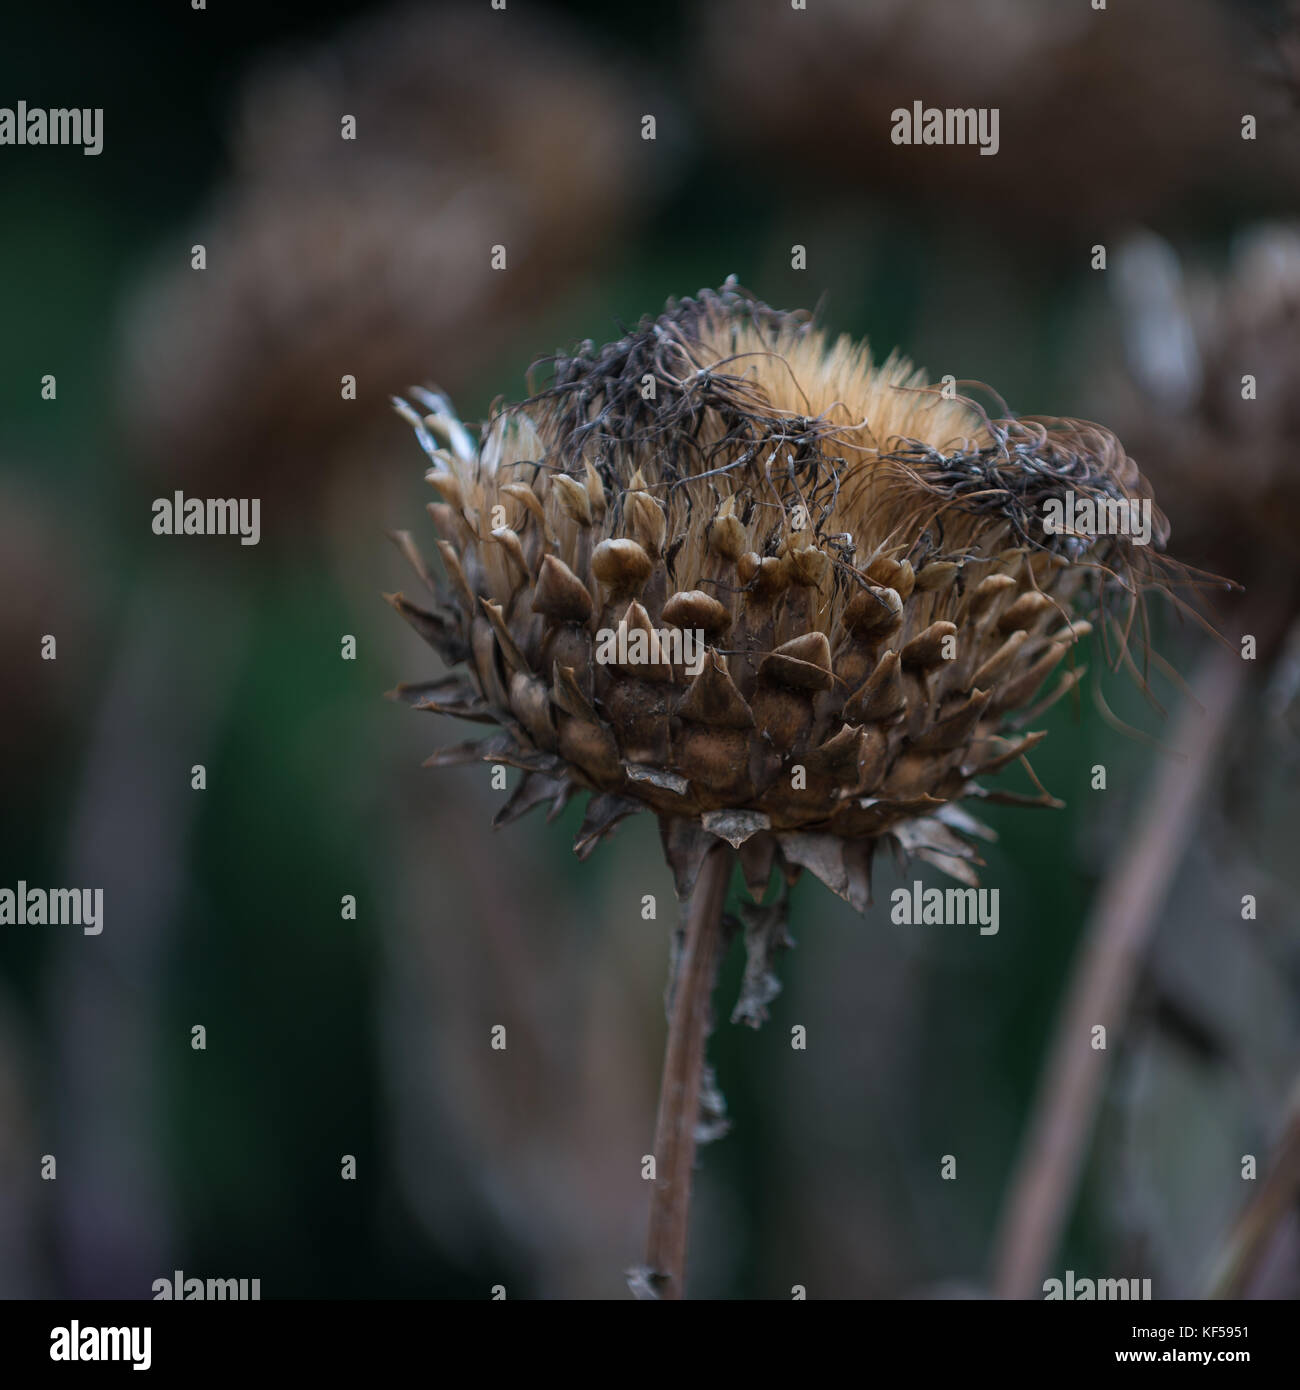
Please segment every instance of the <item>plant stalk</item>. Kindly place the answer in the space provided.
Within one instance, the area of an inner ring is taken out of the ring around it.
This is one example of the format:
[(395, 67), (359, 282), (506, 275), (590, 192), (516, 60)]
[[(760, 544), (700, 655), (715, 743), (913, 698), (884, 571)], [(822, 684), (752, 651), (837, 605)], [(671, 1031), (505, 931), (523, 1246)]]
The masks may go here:
[(1300, 1081), (1296, 1082), (1290, 1097), (1284, 1129), (1275, 1150), (1269, 1170), (1235, 1225), (1213, 1275), (1207, 1297), (1213, 1299), (1241, 1299), (1247, 1297), (1278, 1229), (1293, 1207), (1300, 1192)]
[(1090, 1046), (1091, 1029), (1102, 1024), (1111, 1038), (1125, 1019), (1160, 908), (1192, 834), (1208, 780), (1223, 744), (1250, 668), (1233, 649), (1213, 651), (1195, 685), (1204, 700), (1203, 712), (1189, 703), (1179, 718), (1173, 746), (1190, 750), (1181, 761), (1170, 760), (1160, 767), (1127, 849), (1106, 880), (1087, 928), (1066, 1002), (1057, 1021), (1055, 1038), (1004, 1215), (994, 1259), (992, 1283), (997, 1297), (1022, 1300), (1040, 1295), (1045, 1268), (1055, 1252), (1074, 1197), (1097, 1111), (1109, 1053)]
[(685, 1295), (687, 1236), (706, 1041), (711, 1028), (711, 997), (723, 951), (722, 914), (735, 853), (722, 841), (705, 856), (693, 892), (684, 910), (683, 937), (676, 965), (654, 1143), (655, 1177), (652, 1188), (646, 1263), (649, 1284), (660, 1300), (681, 1300)]

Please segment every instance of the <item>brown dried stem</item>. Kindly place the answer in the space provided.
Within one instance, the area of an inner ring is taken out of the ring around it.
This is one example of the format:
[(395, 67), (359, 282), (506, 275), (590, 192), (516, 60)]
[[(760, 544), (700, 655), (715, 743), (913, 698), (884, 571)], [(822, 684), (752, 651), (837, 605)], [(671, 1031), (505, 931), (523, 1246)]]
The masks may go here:
[(684, 1297), (688, 1225), (706, 1041), (711, 1027), (711, 996), (723, 950), (722, 914), (733, 863), (733, 851), (722, 841), (706, 855), (684, 914), (684, 933), (676, 965), (654, 1146), (656, 1175), (652, 1190), (646, 1265), (648, 1285), (661, 1300), (678, 1300)]
[(1293, 1208), (1300, 1193), (1300, 1083), (1299, 1079), (1291, 1092), (1283, 1132), (1275, 1148), (1269, 1171), (1236, 1223), (1215, 1269), (1207, 1297), (1215, 1299), (1238, 1299), (1249, 1296), (1264, 1259), (1284, 1219)]
[(1084, 1161), (1109, 1054), (1090, 1045), (1091, 1029), (1104, 1024), (1109, 1037), (1125, 1018), (1161, 904), (1191, 836), (1207, 782), (1250, 669), (1234, 648), (1215, 649), (1193, 686), (1205, 703), (1203, 710), (1190, 703), (1184, 707), (1173, 740), (1175, 748), (1188, 750), (1182, 759), (1167, 761), (1160, 769), (1137, 822), (1138, 830), (1106, 881), (1085, 932), (1081, 954), (1057, 1029), (1004, 1215), (994, 1259), (993, 1286), (998, 1297), (1020, 1299), (1038, 1296), (1046, 1265), (1056, 1250)]

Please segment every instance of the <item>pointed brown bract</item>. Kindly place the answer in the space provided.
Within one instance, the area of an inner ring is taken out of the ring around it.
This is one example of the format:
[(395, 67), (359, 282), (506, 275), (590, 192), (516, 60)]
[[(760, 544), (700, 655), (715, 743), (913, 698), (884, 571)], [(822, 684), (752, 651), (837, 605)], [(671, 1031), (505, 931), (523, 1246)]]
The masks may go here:
[[(774, 865), (791, 881), (806, 868), (861, 910), (869, 903), (871, 851), (881, 837), (969, 882), (980, 826), (955, 803), (991, 794), (973, 780), (1025, 755), (1040, 736), (1012, 738), (1005, 719), (1028, 702), (1089, 626), (1068, 620), (1116, 587), (1132, 601), (1154, 561), (1126, 537), (1047, 533), (1043, 505), (1064, 495), (1150, 501), (1149, 488), (1112, 434), (1076, 420), (991, 420), (971, 401), (946, 397), (897, 356), (875, 367), (864, 346), (827, 340), (804, 315), (775, 312), (729, 284), (679, 302), (617, 342), (554, 360), (544, 389), (491, 417), (477, 447), (440, 395), (414, 392), (426, 413), (401, 405), (429, 455), (448, 586), (430, 611), (395, 598), (395, 606), (465, 677), (401, 692), (416, 707), (498, 722), (504, 730), (483, 752), (528, 771), (499, 820), (586, 789), (594, 795), (576, 847), (583, 856), (624, 816), (641, 807), (656, 812), (680, 893), (688, 892), (706, 849), (720, 837), (738, 848), (749, 888), (761, 896)], [(650, 641), (699, 636), (699, 661)], [(1162, 543), (1166, 528), (1157, 511), (1152, 533)]]

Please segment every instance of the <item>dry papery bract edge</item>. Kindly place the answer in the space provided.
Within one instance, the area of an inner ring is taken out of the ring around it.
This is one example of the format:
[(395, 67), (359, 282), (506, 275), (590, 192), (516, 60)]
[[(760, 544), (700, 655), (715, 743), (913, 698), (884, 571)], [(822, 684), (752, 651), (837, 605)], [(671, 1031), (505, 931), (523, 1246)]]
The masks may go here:
[[(455, 672), (391, 692), (415, 707), (500, 727), (494, 737), (440, 749), (428, 763), (503, 762), (525, 773), (495, 820), (500, 825), (544, 804), (554, 817), (577, 789), (593, 793), (574, 848), (582, 858), (629, 813), (653, 810), (680, 896), (689, 895), (705, 853), (721, 838), (736, 846), (749, 892), (761, 902), (776, 866), (785, 891), (806, 868), (861, 912), (870, 902), (871, 857), (882, 839), (973, 887), (986, 828), (960, 804), (969, 800), (1059, 806), (1034, 777), (1026, 756), (1045, 735), (1025, 726), (1081, 681), (1085, 668), (1075, 662), (1036, 706), (1038, 689), (1096, 623), (1109, 664), (1127, 667), (1146, 689), (1150, 593), (1196, 615), (1176, 591), (1200, 581), (1162, 553), (1169, 530), (1146, 481), (1110, 430), (1074, 419), (992, 416), (969, 395), (948, 396), (897, 354), (873, 366), (867, 346), (828, 338), (807, 313), (774, 311), (729, 280), (720, 289), (681, 299), (603, 348), (590, 343), (534, 366), (524, 403), (494, 406), (477, 444), (442, 394), (418, 388), (396, 406), (417, 432), (441, 501), (430, 504), (446, 579), (434, 577), (409, 532), (394, 535), (435, 600), (431, 608), (388, 598)], [(1065, 496), (1150, 507), (1151, 545), (1120, 535), (1045, 532), (1042, 504)], [(707, 647), (697, 675), (672, 643), (637, 651), (635, 632), (702, 631)], [(980, 781), (1020, 760), (1034, 790), (987, 788)], [(620, 632), (618, 652), (650, 659), (598, 662), (600, 632)]]

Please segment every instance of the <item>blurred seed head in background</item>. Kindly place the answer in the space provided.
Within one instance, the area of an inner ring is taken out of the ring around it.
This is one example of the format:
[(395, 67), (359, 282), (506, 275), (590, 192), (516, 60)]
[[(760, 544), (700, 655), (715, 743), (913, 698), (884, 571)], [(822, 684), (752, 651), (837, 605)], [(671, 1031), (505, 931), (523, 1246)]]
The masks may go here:
[[(1240, 123), (1244, 111), (1272, 130), (1291, 117), (1277, 38), (1241, 10), (1202, 0), (1157, 0), (1094, 11), (1087, 5), (1042, 4), (1037, 0), (874, 0), (825, 0), (817, 24), (777, 6), (766, 23), (755, 23), (747, 0), (724, 0), (701, 11), (696, 73), (698, 92), (719, 140), (766, 164), (778, 156), (788, 162), (791, 194), (801, 186), (930, 204), (930, 214), (969, 234), (990, 218), (999, 238), (1064, 256), (1082, 212), (1095, 230), (1185, 208), (1204, 195), (1265, 197), (1282, 203), (1300, 175), (1300, 150), (1285, 140), (1257, 143), (1243, 159)], [(996, 159), (970, 158), (970, 150), (948, 145), (916, 150), (889, 142), (891, 112), (919, 101), (937, 108), (999, 108), (1002, 144)]]
[[(384, 452), (387, 395), (432, 370), (452, 389), (465, 388), (541, 307), (590, 283), (613, 236), (641, 203), (644, 187), (619, 154), (635, 121), (614, 66), (562, 23), (520, 15), (501, 26), (492, 17), (416, 6), (367, 15), (313, 50), (264, 61), (248, 83), (232, 123), (230, 173), (195, 226), (193, 241), (206, 247), (207, 270), (194, 272), (186, 247), (173, 244), (130, 308), (121, 394), (129, 430), (143, 461), (177, 480), (216, 475), (227, 487), (260, 490), (287, 522), (313, 506), (332, 468), (361, 471), (371, 486), (383, 474), (368, 451)], [(342, 139), (342, 115), (355, 117), (357, 139)], [(355, 399), (341, 395), (344, 374), (356, 379)], [(505, 269), (493, 269), (491, 250), (504, 245)]]

